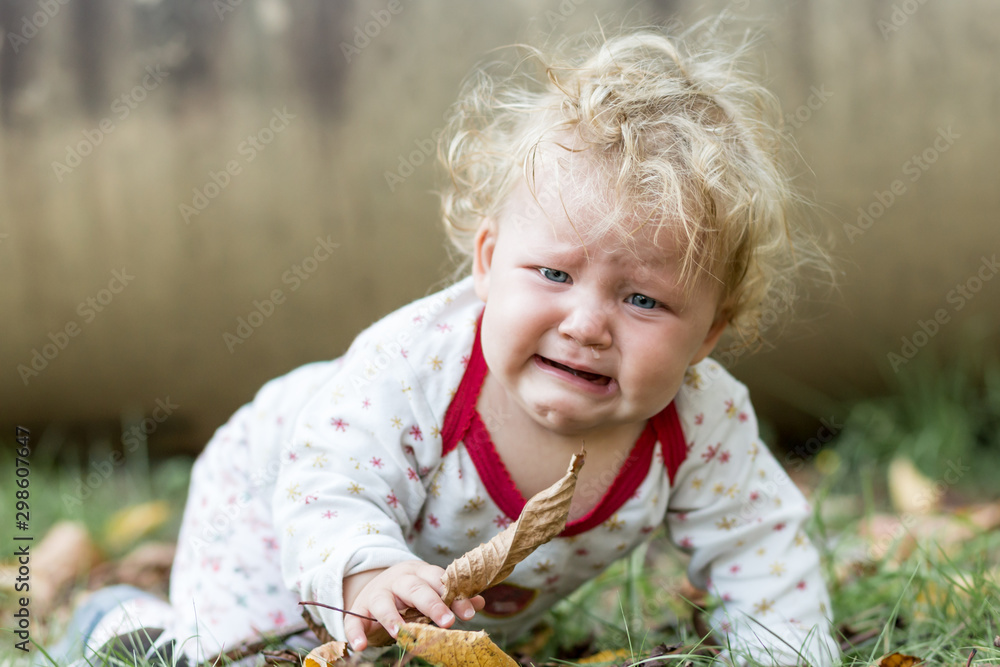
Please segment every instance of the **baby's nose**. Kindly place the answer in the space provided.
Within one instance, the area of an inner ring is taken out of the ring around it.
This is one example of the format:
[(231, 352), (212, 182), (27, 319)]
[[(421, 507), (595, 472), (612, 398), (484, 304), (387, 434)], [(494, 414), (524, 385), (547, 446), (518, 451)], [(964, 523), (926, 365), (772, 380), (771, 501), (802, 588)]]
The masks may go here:
[(559, 327), (560, 334), (573, 340), (582, 346), (592, 347), (595, 351), (610, 346), (612, 338), (609, 327), (608, 314), (604, 309), (588, 304), (572, 309), (562, 321)]

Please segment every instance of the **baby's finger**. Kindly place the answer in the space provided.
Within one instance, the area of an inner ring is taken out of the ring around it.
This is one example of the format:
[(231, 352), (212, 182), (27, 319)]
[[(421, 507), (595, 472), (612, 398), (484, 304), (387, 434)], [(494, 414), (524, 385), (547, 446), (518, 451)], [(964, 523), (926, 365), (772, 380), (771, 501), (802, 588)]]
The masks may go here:
[(349, 615), (345, 615), (344, 625), (345, 629), (345, 635), (352, 650), (357, 651), (364, 650), (367, 646), (367, 628), (368, 622), (356, 617)]
[(456, 615), (464, 621), (466, 621), (475, 616), (477, 611), (481, 611), (486, 605), (486, 601), (482, 595), (477, 595), (470, 598), (461, 600), (455, 600), (451, 605), (451, 609)]
[(416, 609), (430, 618), (441, 627), (449, 627), (456, 618), (442, 600), (440, 596), (428, 582), (418, 577), (408, 577), (394, 583), (393, 590), (399, 599), (408, 605)]
[(468, 599), (461, 599), (453, 602), (451, 607), (456, 616), (464, 620), (468, 620), (472, 618), (477, 610), (476, 610), (472, 601)]
[(396, 605), (396, 601), (392, 592), (384, 590), (377, 595), (373, 597), (369, 605), (367, 614), (377, 620), (394, 639), (397, 635), (399, 627), (403, 622), (403, 620)]

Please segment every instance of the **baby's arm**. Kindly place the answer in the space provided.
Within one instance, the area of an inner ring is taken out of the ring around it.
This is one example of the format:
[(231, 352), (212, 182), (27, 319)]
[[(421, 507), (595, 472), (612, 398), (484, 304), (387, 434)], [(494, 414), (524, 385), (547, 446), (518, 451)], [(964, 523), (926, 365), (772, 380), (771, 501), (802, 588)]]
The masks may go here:
[(451, 612), (440, 597), (445, 593), (441, 580), (445, 569), (417, 560), (403, 562), (386, 569), (372, 570), (346, 577), (344, 581), (344, 601), (349, 611), (362, 616), (369, 616), (377, 619), (378, 623), (351, 615), (345, 619), (345, 632), (352, 649), (363, 650), (367, 645), (367, 637), (378, 630), (379, 624), (387, 630), (391, 636), (396, 637), (399, 626), (403, 621), (400, 611), (409, 607), (415, 608), (430, 618), (440, 627), (448, 627), (453, 624), (456, 615), (465, 621), (471, 619), (474, 613), (485, 606), (485, 600), (481, 596), (453, 601)]
[(810, 513), (807, 502), (758, 437), (757, 424), (745, 388), (719, 369), (720, 375), (705, 388), (688, 394), (695, 406), (692, 423), (685, 425), (691, 448), (679, 471), (669, 504), (667, 520), (673, 542), (692, 555), (688, 573), (693, 583), (709, 590), (722, 603), (712, 616), (712, 626), (726, 636), (730, 657), (738, 664), (750, 659), (766, 664), (800, 664), (803, 657), (814, 666), (831, 665), (840, 653), (830, 634), (830, 604), (819, 566), (819, 555), (802, 529)]
[[(396, 620), (385, 601), (389, 600), (396, 608), (413, 605), (437, 618), (441, 615), (427, 595), (434, 585), (418, 586), (412, 572), (420, 572), (426, 581), (429, 566), (414, 568), (413, 562), (420, 559), (408, 548), (407, 537), (413, 535), (427, 496), (426, 479), (441, 462), (441, 441), (437, 433), (438, 419), (421, 390), (420, 382), (401, 358), (374, 376), (366, 367), (367, 352), (364, 348), (348, 359), (340, 373), (306, 400), (289, 441), (283, 448), (273, 504), (285, 583), (304, 600), (316, 601), (341, 608), (374, 605), (375, 616), (390, 623)], [(324, 609), (314, 610), (335, 639), (346, 639), (344, 615)], [(364, 586), (351, 576), (383, 571)], [(365, 380), (355, 389), (355, 378)], [(345, 602), (345, 592), (356, 598)]]

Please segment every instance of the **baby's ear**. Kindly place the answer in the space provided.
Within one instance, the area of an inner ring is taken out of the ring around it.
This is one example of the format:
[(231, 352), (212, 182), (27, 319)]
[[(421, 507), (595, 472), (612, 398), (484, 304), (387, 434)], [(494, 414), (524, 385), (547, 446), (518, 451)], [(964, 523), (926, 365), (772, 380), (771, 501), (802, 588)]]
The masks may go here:
[(475, 291), (478, 297), (485, 302), (488, 296), (493, 253), (496, 245), (497, 237), (496, 224), (490, 219), (486, 219), (482, 223), (474, 238), (473, 257), (473, 274)]
[(719, 314), (709, 330), (701, 346), (691, 361), (690, 365), (694, 365), (705, 359), (711, 353), (729, 324), (729, 317), (728, 313), (724, 312)]

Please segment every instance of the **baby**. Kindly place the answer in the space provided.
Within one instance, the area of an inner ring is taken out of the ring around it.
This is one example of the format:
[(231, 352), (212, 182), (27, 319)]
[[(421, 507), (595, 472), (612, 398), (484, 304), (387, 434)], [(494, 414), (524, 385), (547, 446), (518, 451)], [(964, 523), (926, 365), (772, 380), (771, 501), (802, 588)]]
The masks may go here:
[[(414, 607), (444, 627), (484, 628), (502, 642), (528, 629), (546, 610), (644, 541), (664, 522), (673, 542), (690, 555), (689, 577), (720, 600), (711, 620), (734, 663), (831, 665), (839, 654), (830, 632), (830, 607), (816, 552), (801, 528), (810, 511), (805, 500), (761, 442), (746, 389), (708, 357), (727, 328), (748, 344), (757, 337), (759, 314), (774, 299), (787, 299), (791, 276), (804, 261), (822, 261), (823, 251), (800, 236), (789, 217), (792, 193), (776, 156), (781, 143), (774, 98), (739, 71), (734, 54), (688, 55), (677, 42), (654, 32), (634, 32), (570, 51), (559, 61), (533, 50), (509, 77), (479, 73), (466, 85), (439, 146), (449, 177), (443, 197), (445, 223), (455, 244), (471, 261), (471, 275), (437, 294), (403, 307), (361, 333), (341, 359), (304, 366), (271, 382), (216, 433), (194, 468), (171, 584), (170, 605), (138, 596), (105, 615), (89, 638), (92, 646), (136, 625), (163, 629), (191, 659), (226, 650), (251, 637), (276, 633), (300, 620), (299, 600), (314, 600), (376, 620), (310, 607), (331, 634), (361, 651), (382, 627), (395, 636), (404, 609)], [(443, 567), (516, 520), (527, 498), (558, 479), (583, 444), (587, 453), (564, 533), (529, 556), (504, 583), (449, 607), (441, 600)], [(541, 77), (522, 74), (528, 61), (539, 63)]]

